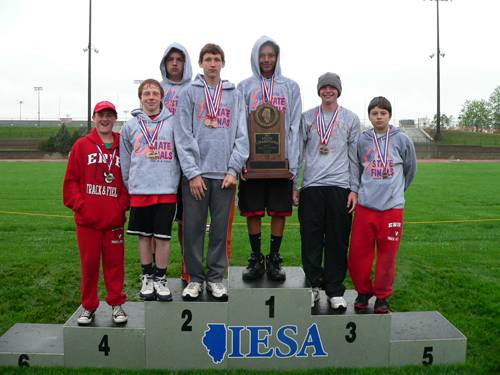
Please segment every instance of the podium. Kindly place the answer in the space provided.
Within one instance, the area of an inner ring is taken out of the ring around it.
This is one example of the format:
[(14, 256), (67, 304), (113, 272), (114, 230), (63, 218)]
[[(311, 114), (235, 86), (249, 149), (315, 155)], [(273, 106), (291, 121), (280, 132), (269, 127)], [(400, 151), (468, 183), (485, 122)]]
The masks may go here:
[(283, 370), (340, 367), (354, 368), (414, 365), (430, 365), (460, 363), (465, 361), (467, 338), (437, 311), (373, 314), (373, 299), (367, 314), (357, 314), (353, 309), (356, 291), (346, 290), (345, 297), (349, 307), (341, 315), (331, 308), (322, 290), (320, 301), (311, 309), (311, 289), (300, 267), (286, 267), (287, 281), (275, 282), (264, 277), (254, 282), (246, 282), (240, 277), (244, 267), (230, 267), (224, 284), (228, 287), (228, 299), (224, 301), (216, 299), (206, 290), (195, 301), (184, 301), (181, 296), (185, 283), (179, 279), (169, 279), (169, 287), (173, 295), (173, 302), (128, 302), (123, 306), (129, 317), (128, 323), (118, 325), (113, 322), (110, 307), (102, 301), (92, 323), (86, 326), (77, 326), (77, 318), (82, 310), (81, 306), (64, 325), (42, 324), (16, 324), (0, 338), (0, 366), (97, 367), (124, 369), (162, 369), (175, 370), (198, 369), (220, 369)]

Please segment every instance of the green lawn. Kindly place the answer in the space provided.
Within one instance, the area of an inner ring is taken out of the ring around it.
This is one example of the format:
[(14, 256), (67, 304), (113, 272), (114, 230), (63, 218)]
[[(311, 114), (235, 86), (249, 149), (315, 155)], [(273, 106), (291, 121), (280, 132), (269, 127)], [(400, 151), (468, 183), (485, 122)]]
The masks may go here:
[[(301, 374), (500, 374), (500, 196), (497, 191), (500, 184), (500, 163), (463, 163), (420, 163), (414, 183), (407, 192), (403, 238), (398, 256), (394, 294), (391, 298), (391, 310), (400, 312), (437, 310), (468, 338), (466, 364), (451, 366), (412, 366), (394, 369), (328, 369), (293, 372)], [(62, 182), (66, 166), (65, 162), (44, 163), (38, 162), (0, 162), (0, 336), (16, 323), (48, 323), (63, 324), (80, 304), (79, 283), (79, 258), (72, 212), (62, 205)], [(126, 270), (125, 291), (133, 302), (138, 300), (140, 266), (138, 259), (136, 237), (126, 236)], [(282, 249), (285, 266), (300, 266), (300, 237), (296, 211), (287, 224)], [(244, 266), (249, 253), (248, 238), (244, 219), (236, 214), (233, 229), (231, 266)], [(138, 374), (164, 374), (170, 372), (150, 371), (77, 370), (63, 369), (25, 369), (0, 367), (1, 374), (33, 373), (48, 374)], [(169, 277), (180, 277), (181, 261), (177, 237), (173, 236)], [(178, 374), (226, 374), (226, 371), (193, 371)], [(264, 227), (264, 252), (268, 251), (269, 225)], [(235, 374), (256, 374), (260, 371), (229, 371)], [(346, 281), (347, 289), (353, 289), (349, 276)], [(104, 287), (101, 281), (100, 296), (104, 300)]]
[[(57, 133), (60, 127), (29, 127), (13, 126), (11, 127), (0, 127), (0, 138), (47, 138)], [(73, 128), (69, 128), (71, 132)]]
[[(438, 142), (440, 144), (463, 145), (476, 145), (489, 146), (500, 147), (500, 134), (492, 134), (480, 132), (473, 132), (454, 130), (443, 130), (442, 128), (441, 133), (443, 137), (443, 140)], [(430, 134), (433, 138), (436, 132), (436, 129), (426, 129)]]

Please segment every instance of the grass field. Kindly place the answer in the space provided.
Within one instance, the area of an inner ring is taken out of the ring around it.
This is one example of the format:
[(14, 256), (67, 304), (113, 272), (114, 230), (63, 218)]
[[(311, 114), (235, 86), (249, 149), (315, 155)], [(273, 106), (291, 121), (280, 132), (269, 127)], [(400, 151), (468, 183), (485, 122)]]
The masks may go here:
[[(60, 128), (58, 127), (24, 127), (18, 126), (16, 127), (0, 127), (0, 138), (47, 138), (51, 136), (56, 134)], [(69, 128), (72, 133), (73, 129), (78, 129), (76, 128)]]
[[(292, 372), (299, 374), (500, 374), (500, 210), (500, 163), (478, 163), (420, 163), (416, 178), (406, 195), (405, 220), (402, 242), (398, 256), (394, 294), (391, 300), (391, 311), (439, 311), (468, 338), (467, 357), (465, 365), (408, 367), (393, 369), (329, 369)], [(71, 211), (62, 205), (62, 184), (66, 163), (0, 162), (0, 336), (16, 323), (48, 323), (63, 324), (80, 304), (79, 283), (79, 260), (74, 223)], [(126, 267), (125, 290), (130, 300), (138, 301), (140, 267), (138, 258), (136, 237), (126, 237)], [(286, 227), (282, 251), (286, 266), (300, 266), (300, 237), (297, 216), (295, 212)], [(244, 220), (236, 214), (233, 229), (231, 266), (244, 266), (249, 253), (248, 237)], [(144, 372), (104, 370), (28, 369), (0, 367), (1, 374), (35, 373), (40, 374), (147, 374), (164, 374), (170, 372), (150, 371)], [(180, 277), (181, 265), (179, 246), (174, 235), (169, 277)], [(180, 373), (211, 374), (228, 373), (221, 371), (178, 372)], [(263, 239), (269, 238), (269, 226), (264, 226)], [(235, 374), (258, 374), (251, 371), (230, 371)], [(104, 300), (104, 287), (101, 281), (100, 296)], [(349, 290), (353, 288), (348, 276), (346, 283)], [(263, 246), (266, 253), (269, 245), (264, 241)]]
[[(438, 142), (439, 144), (462, 145), (476, 145), (497, 147), (500, 146), (500, 134), (493, 134), (478, 132), (473, 132), (454, 130), (440, 130), (444, 140)], [(426, 129), (430, 134), (433, 138), (436, 132), (436, 129)]]

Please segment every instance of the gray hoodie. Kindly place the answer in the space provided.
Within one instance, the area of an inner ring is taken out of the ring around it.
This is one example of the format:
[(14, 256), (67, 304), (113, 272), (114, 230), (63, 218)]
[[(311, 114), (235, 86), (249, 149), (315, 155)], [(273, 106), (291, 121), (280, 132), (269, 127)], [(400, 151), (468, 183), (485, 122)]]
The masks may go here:
[[(289, 170), (293, 175), (297, 175), (301, 163), (299, 161), (299, 152), (298, 137), (302, 105), (299, 85), (294, 81), (282, 75), (280, 63), (280, 53), (277, 57), (274, 75), (275, 80), (274, 93), (274, 105), (285, 113), (285, 117), (286, 137), (287, 141), (286, 148), (286, 157), (289, 162)], [(265, 42), (270, 41), (278, 45), (274, 40), (266, 36), (261, 36), (254, 45), (251, 54), (251, 64), (253, 75), (238, 84), (238, 90), (243, 93), (249, 114), (262, 104), (261, 79), (261, 73), (259, 59), (259, 52), (261, 47)]]
[[(335, 186), (348, 189), (354, 192), (358, 192), (359, 178), (359, 171), (357, 159), (357, 144), (360, 133), (360, 121), (357, 115), (351, 111), (343, 107), (339, 107), (339, 111), (328, 143), (329, 153), (325, 155), (320, 154), (321, 141), (317, 130), (316, 117), (319, 106), (303, 113), (301, 117), (300, 137), (301, 139), (300, 145), (301, 155), (305, 155), (305, 162), (301, 186), (301, 190), (310, 186)], [(327, 119), (325, 115), (325, 121), (329, 122), (333, 114)]]
[[(120, 145), (121, 168), (124, 183), (131, 195), (147, 195), (176, 194), (180, 178), (180, 168), (175, 147), (173, 128), (175, 126), (174, 119), (170, 111), (163, 107), (159, 115), (152, 121), (142, 110), (138, 109), (132, 111), (133, 118), (125, 123), (121, 132)], [(155, 145), (159, 153), (159, 160), (151, 160), (146, 157), (148, 145), (139, 126), (138, 118), (143, 120), (150, 133), (154, 130), (159, 121), (164, 121)]]
[(234, 85), (228, 81), (223, 80), (222, 97), (217, 120), (218, 128), (211, 129), (204, 125), (204, 121), (207, 117), (207, 110), (205, 102), (205, 93), (202, 75), (198, 74), (192, 84), (185, 92), (179, 103), (175, 129), (176, 146), (183, 173), (190, 180), (199, 175), (203, 177), (223, 180), (228, 173), (237, 178), (249, 155), (248, 127), (247, 123), (246, 108), (242, 94), (236, 90)]
[[(390, 126), (388, 165), (386, 170), (389, 178), (383, 179), (382, 174), (383, 167), (373, 138), (373, 129), (366, 130), (360, 138), (358, 142), (358, 155), (360, 184), (358, 192), (358, 203), (367, 208), (378, 211), (384, 211), (395, 208), (404, 208), (404, 192), (408, 189), (412, 182), (417, 170), (417, 161), (413, 143), (408, 136), (401, 132), (399, 128)], [(385, 153), (386, 135), (379, 136), (379, 145), (383, 149), (382, 153)]]
[[(175, 117), (176, 114), (178, 102), (186, 88), (192, 83), (192, 67), (190, 57), (185, 47), (178, 43), (174, 43), (167, 47), (160, 62), (160, 68), (162, 79), (161, 84), (165, 92), (163, 103), (165, 107), (171, 111)], [(185, 59), (182, 81), (180, 83), (171, 81), (167, 76), (167, 73), (165, 64), (165, 60), (172, 48), (176, 48), (184, 53)]]

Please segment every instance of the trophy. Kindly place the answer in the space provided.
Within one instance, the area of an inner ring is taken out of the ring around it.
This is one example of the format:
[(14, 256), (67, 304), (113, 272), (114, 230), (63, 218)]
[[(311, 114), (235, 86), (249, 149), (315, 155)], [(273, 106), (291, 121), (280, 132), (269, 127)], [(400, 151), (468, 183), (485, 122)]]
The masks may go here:
[(262, 104), (256, 110), (251, 112), (249, 118), (249, 132), (250, 150), (249, 159), (247, 162), (247, 173), (243, 174), (245, 179), (277, 178), (291, 178), (292, 174), (289, 171), (288, 161), (286, 158), (286, 149), (285, 114), (270, 104)]

